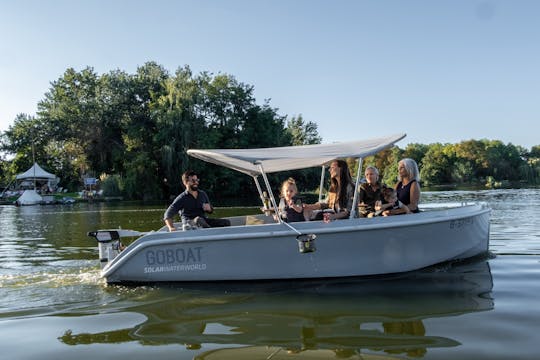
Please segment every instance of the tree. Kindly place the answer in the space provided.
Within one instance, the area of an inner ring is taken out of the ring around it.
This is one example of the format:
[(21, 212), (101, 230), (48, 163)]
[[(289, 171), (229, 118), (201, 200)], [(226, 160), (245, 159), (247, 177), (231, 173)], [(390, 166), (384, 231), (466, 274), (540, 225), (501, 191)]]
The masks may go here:
[(399, 147), (395, 146), (390, 149), (384, 151), (376, 155), (376, 158), (380, 156), (379, 160), (375, 163), (381, 167), (378, 167), (381, 177), (382, 182), (388, 186), (393, 187), (397, 183), (398, 169), (398, 163), (402, 157), (402, 151)]
[(532, 158), (540, 158), (540, 145), (537, 145), (532, 147), (530, 152), (529, 155)]
[(320, 144), (322, 140), (318, 133), (317, 124), (310, 121), (305, 123), (301, 114), (296, 117), (292, 117), (287, 123), (287, 130), (290, 135), (292, 139), (292, 145), (301, 145), (316, 144)]
[(430, 146), (428, 145), (416, 143), (412, 143), (407, 145), (403, 152), (402, 157), (405, 158), (409, 158), (413, 159), (420, 165), (422, 160), (429, 149)]
[(451, 160), (445, 150), (445, 146), (439, 143), (431, 144), (422, 161), (422, 165), (420, 169), (420, 173), (422, 181), (425, 185), (444, 184), (451, 183)]
[(50, 157), (45, 150), (44, 146), (47, 142), (47, 136), (43, 133), (47, 130), (43, 127), (43, 123), (36, 118), (25, 114), (19, 114), (12, 125), (2, 134), (1, 151), (10, 154), (15, 154), (14, 158), (10, 161), (10, 165), (4, 167), (7, 176), (12, 177), (18, 173), (26, 170), (32, 166), (35, 161), (48, 168)]

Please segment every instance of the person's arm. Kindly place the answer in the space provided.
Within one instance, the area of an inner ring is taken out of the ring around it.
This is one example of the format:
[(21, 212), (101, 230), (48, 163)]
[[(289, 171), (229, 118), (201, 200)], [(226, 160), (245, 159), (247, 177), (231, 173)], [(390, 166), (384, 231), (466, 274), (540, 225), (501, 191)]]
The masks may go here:
[(309, 210), (322, 210), (323, 208), (323, 207), (322, 203), (318, 202), (317, 203), (311, 204), (305, 204), (303, 205), (304, 209)]
[(399, 208), (386, 210), (381, 214), (384, 216), (396, 215), (403, 214), (410, 214), (412, 213), (407, 205), (404, 204), (400, 202), (399, 204), (400, 204)]
[(302, 213), (304, 209), (304, 208), (301, 201), (297, 198), (293, 198), (289, 204), (288, 206), (298, 213)]
[(405, 212), (405, 214), (410, 214), (412, 213), (407, 205), (403, 204), (400, 201), (401, 209), (403, 209)]
[(376, 208), (377, 211), (381, 211), (382, 209), (382, 211), (387, 210), (387, 209), (392, 207), (394, 205), (390, 203), (379, 203), (379, 206), (377, 207)]
[(200, 190), (199, 193), (202, 197), (201, 199), (202, 201), (203, 211), (209, 214), (213, 213), (213, 207), (210, 202), (208, 195), (203, 191)]
[(174, 225), (173, 219), (171, 218), (167, 218), (164, 220), (166, 225), (170, 232), (175, 231), (176, 231), (176, 227)]
[(417, 181), (416, 182), (415, 180), (410, 189), (410, 204), (407, 205), (409, 210), (412, 212), (417, 211), (420, 198), (420, 187)]
[(174, 217), (183, 207), (183, 196), (182, 194), (175, 198), (175, 200), (171, 204), (166, 210), (164, 214), (164, 220), (165, 224), (169, 230), (170, 231), (175, 231), (176, 229), (174, 225)]
[(328, 216), (330, 216), (330, 220), (345, 219), (349, 217), (350, 213), (348, 210), (343, 210), (345, 211), (341, 211), (338, 213), (332, 213)]

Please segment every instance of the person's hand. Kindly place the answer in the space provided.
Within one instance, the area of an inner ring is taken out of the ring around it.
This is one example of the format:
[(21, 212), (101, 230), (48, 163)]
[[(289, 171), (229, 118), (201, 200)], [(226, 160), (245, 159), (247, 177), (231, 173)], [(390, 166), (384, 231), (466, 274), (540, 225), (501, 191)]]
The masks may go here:
[(203, 210), (206, 212), (212, 212), (212, 209), (210, 204), (208, 203), (203, 203)]

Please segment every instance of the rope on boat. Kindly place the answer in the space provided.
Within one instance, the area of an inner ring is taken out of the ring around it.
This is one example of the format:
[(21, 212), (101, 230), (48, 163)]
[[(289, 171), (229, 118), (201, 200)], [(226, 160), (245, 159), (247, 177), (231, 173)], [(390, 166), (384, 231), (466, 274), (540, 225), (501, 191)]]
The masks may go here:
[(282, 223), (287, 226), (299, 235), (303, 235), (303, 234), (291, 225), (289, 223), (285, 222)]

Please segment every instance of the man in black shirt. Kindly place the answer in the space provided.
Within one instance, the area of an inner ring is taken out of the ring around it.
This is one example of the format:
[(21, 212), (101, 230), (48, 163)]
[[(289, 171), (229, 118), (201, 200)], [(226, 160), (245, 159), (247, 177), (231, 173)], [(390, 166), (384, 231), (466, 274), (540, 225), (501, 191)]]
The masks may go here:
[(217, 227), (230, 226), (230, 221), (226, 219), (220, 219), (208, 218), (207, 215), (213, 212), (213, 208), (210, 203), (208, 196), (204, 191), (198, 188), (200, 180), (194, 171), (188, 169), (182, 176), (182, 180), (186, 190), (177, 197), (164, 213), (164, 221), (170, 232), (176, 230), (173, 219), (176, 213), (179, 213), (183, 224), (194, 224), (200, 227)]

